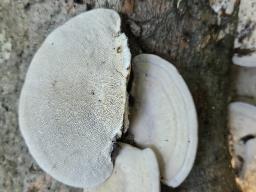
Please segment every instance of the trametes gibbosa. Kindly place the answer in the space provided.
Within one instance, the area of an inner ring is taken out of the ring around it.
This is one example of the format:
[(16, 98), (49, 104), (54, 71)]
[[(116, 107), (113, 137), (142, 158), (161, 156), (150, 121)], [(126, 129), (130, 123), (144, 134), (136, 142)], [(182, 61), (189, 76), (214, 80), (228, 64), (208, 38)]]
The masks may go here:
[[(35, 55), (29, 67), (19, 101), (19, 121), (20, 129), (31, 154), (42, 169), (60, 182), (92, 192), (116, 191), (135, 192), (135, 191), (156, 192), (160, 191), (160, 180), (165, 184), (172, 187), (176, 187), (184, 181), (192, 168), (196, 154), (197, 146), (197, 120), (195, 106), (189, 90), (181, 76), (172, 64), (156, 56), (144, 54), (135, 57), (131, 65), (131, 56), (126, 37), (120, 30), (121, 21), (119, 15), (115, 11), (107, 9), (96, 9), (78, 15), (53, 31), (45, 40)], [(123, 136), (126, 131), (134, 137), (134, 147), (124, 142)], [(127, 93), (127, 87), (131, 66), (134, 72), (131, 93)], [(134, 98), (134, 104), (128, 103), (130, 96)]]

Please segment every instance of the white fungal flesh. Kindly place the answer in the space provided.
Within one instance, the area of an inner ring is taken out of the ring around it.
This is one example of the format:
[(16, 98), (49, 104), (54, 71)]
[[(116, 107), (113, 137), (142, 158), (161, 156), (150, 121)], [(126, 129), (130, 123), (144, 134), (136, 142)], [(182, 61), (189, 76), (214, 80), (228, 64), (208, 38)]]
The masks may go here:
[(231, 136), (230, 146), (232, 158), (232, 164), (233, 168), (235, 168), (237, 172), (237, 176), (236, 180), (243, 190), (247, 192), (251, 192), (256, 190), (256, 185), (255, 181), (256, 177), (256, 107), (252, 105), (241, 102), (234, 102), (229, 105), (229, 125)]
[(233, 13), (234, 7), (237, 0), (209, 0), (210, 5), (215, 12), (221, 14), (222, 14), (223, 11), (224, 13), (229, 15)]
[(160, 165), (160, 170), (162, 181), (169, 186), (176, 187), (182, 183), (189, 173), (193, 165), (196, 154), (198, 137), (197, 136), (197, 121), (196, 112), (193, 100), (187, 86), (182, 78), (173, 65), (157, 56), (146, 54), (141, 54), (143, 55), (136, 56), (133, 61), (134, 79), (131, 93), (134, 99), (134, 105), (132, 109), (131, 125), (129, 129), (134, 136), (135, 141), (139, 146), (152, 148), (156, 154)]
[(238, 77), (236, 83), (236, 91), (239, 96), (244, 96), (250, 98), (251, 98), (256, 101), (256, 68), (241, 68), (243, 67), (239, 68)]
[(121, 136), (126, 102), (126, 86), (130, 65), (130, 54), (127, 44), (127, 40), (124, 34), (120, 34), (120, 17), (115, 11), (104, 9), (97, 9), (78, 15), (51, 33), (44, 42), (34, 57), (28, 71), (21, 95), (19, 106), (19, 122), (21, 131), (32, 155), (41, 168), (56, 179), (68, 185), (84, 188), (96, 186), (102, 183), (111, 175), (113, 168), (111, 159), (112, 141)]
[(235, 40), (235, 49), (237, 50), (233, 57), (233, 63), (242, 66), (251, 67), (255, 67), (256, 65), (256, 10), (256, 0), (241, 0), (240, 3), (239, 12), (238, 16), (239, 18), (237, 30), (237, 34), (238, 34)]
[(160, 192), (160, 180), (158, 164), (154, 153), (150, 148), (142, 150), (131, 146), (127, 144), (121, 144), (121, 150), (116, 159), (114, 170), (111, 176), (105, 183), (98, 187), (93, 189), (85, 189), (84, 192)]

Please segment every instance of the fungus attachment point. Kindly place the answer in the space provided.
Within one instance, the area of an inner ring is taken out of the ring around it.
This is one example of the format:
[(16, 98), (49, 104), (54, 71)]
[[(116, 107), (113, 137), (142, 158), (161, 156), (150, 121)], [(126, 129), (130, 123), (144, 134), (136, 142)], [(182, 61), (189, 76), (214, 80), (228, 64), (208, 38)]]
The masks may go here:
[(235, 53), (233, 57), (233, 63), (241, 66), (252, 67), (256, 67), (256, 10), (255, 12), (256, 4), (256, 0), (243, 0), (241, 1), (240, 2), (239, 13), (238, 15), (239, 19), (237, 29), (237, 34), (238, 34), (235, 40), (234, 46), (235, 48)]
[(256, 191), (256, 185), (255, 181), (256, 177), (256, 157), (255, 159), (256, 149), (256, 107), (252, 105), (241, 102), (234, 102), (229, 105), (229, 121), (228, 125), (230, 130), (231, 135), (230, 146), (230, 150), (232, 157), (232, 166), (236, 171), (237, 175), (236, 180), (242, 189), (242, 190), (247, 192)]
[[(19, 121), (20, 129), (30, 152), (41, 168), (56, 179), (68, 185), (84, 188), (89, 187), (94, 187), (102, 183), (111, 175), (113, 168), (111, 154), (115, 138), (121, 136), (125, 114), (127, 93), (126, 88), (130, 65), (130, 54), (125, 35), (120, 33), (120, 17), (115, 11), (106, 9), (96, 9), (77, 16), (55, 30), (48, 36), (34, 57), (28, 71), (20, 98), (19, 109)], [(117, 54), (114, 48), (122, 45), (122, 52)]]
[(236, 91), (238, 95), (243, 97), (250, 98), (254, 101), (256, 102), (256, 68), (240, 67), (239, 68), (238, 75), (236, 83)]
[(141, 150), (137, 148), (131, 146), (127, 144), (121, 144), (121, 148), (116, 160), (113, 172), (111, 176), (105, 183), (98, 187), (93, 189), (85, 189), (84, 192), (144, 192), (160, 192), (159, 171), (158, 164), (154, 153), (151, 149), (147, 149)]
[(133, 63), (134, 79), (132, 87), (131, 94), (134, 99), (134, 104), (131, 110), (130, 131), (134, 136), (135, 142), (141, 147), (150, 147), (156, 153), (160, 167), (160, 171), (163, 183), (173, 187), (176, 187), (182, 183), (189, 173), (193, 165), (196, 154), (198, 137), (197, 136), (197, 121), (196, 112), (193, 100), (186, 84), (173, 65), (157, 56), (148, 54), (142, 54), (134, 58)]

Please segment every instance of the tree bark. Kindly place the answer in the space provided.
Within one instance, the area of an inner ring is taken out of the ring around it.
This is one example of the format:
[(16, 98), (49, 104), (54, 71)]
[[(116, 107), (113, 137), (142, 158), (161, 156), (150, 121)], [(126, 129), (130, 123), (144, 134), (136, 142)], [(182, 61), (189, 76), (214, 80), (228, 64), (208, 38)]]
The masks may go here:
[(237, 20), (237, 6), (232, 16), (223, 15), (219, 26), (217, 15), (211, 9), (207, 0), (120, 0), (25, 0), (21, 1), (3, 0), (0, 4), (0, 34), (6, 33), (0, 41), (0, 55), (5, 51), (7, 55), (8, 51), (1, 49), (6, 42), (11, 42), (10, 57), (0, 62), (0, 171), (0, 191), (25, 191), (29, 192), (36, 191), (82, 191), (64, 186), (42, 172), (30, 156), (18, 129), (17, 114), (17, 103), (21, 87), (24, 80), (25, 74), (33, 55), (47, 35), (56, 27), (75, 15), (84, 11), (98, 7), (107, 7), (117, 10), (122, 16), (123, 30), (129, 38), (129, 44), (133, 56), (142, 53), (151, 53), (156, 54), (166, 59), (175, 65), (187, 83), (195, 101), (198, 114), (199, 126), (199, 144), (197, 158), (191, 173), (184, 183), (178, 189), (172, 189), (162, 185), (162, 192), (234, 192), (238, 190), (235, 184), (234, 174), (231, 168), (230, 157), (228, 151), (228, 130), (226, 125), (227, 111), (227, 106), (229, 99), (230, 82), (234, 34)]

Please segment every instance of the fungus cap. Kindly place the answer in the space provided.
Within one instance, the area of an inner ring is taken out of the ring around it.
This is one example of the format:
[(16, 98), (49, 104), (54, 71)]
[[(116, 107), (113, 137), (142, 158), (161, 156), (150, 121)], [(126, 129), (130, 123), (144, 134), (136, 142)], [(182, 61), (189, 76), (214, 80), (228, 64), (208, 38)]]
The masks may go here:
[(230, 130), (231, 135), (230, 144), (230, 150), (232, 157), (232, 166), (236, 171), (237, 175), (236, 180), (237, 182), (243, 190), (243, 191), (248, 192), (255, 191), (256, 189), (255, 178), (256, 180), (256, 107), (252, 105), (246, 103), (240, 102), (234, 102), (229, 105), (229, 119), (228, 126)]
[(127, 144), (121, 144), (121, 149), (116, 159), (113, 172), (111, 176), (107, 181), (100, 186), (94, 189), (86, 190), (85, 188), (84, 192), (143, 192), (160, 192), (160, 181), (159, 170), (157, 160), (153, 151), (149, 148), (142, 150), (131, 146)]
[(21, 132), (32, 155), (41, 168), (56, 179), (68, 185), (76, 187), (93, 187), (102, 183), (111, 175), (113, 168), (111, 157), (113, 142), (116, 138), (121, 136), (122, 132), (127, 94), (126, 87), (130, 64), (130, 55), (125, 35), (120, 33), (120, 17), (115, 11), (106, 9), (96, 9), (81, 14), (73, 18), (55, 30), (48, 36), (35, 55), (28, 70), (20, 98), (19, 109), (19, 123)]
[(240, 4), (238, 18), (237, 35), (234, 42), (235, 52), (236, 52), (233, 57), (233, 63), (241, 66), (252, 67), (256, 67), (256, 10), (255, 12), (256, 4), (256, 0), (242, 0), (244, 1), (240, 1)]
[(197, 134), (197, 119), (196, 112), (193, 100), (187, 86), (182, 78), (173, 65), (157, 56), (148, 54), (143, 54), (136, 56), (133, 60), (133, 65), (134, 79), (131, 94), (134, 100), (131, 116), (129, 132), (134, 135), (134, 139), (137, 144), (142, 147), (151, 147), (156, 154), (160, 165), (160, 171), (162, 182), (172, 187), (176, 187), (182, 183), (189, 173), (193, 165), (196, 154), (198, 137)]

